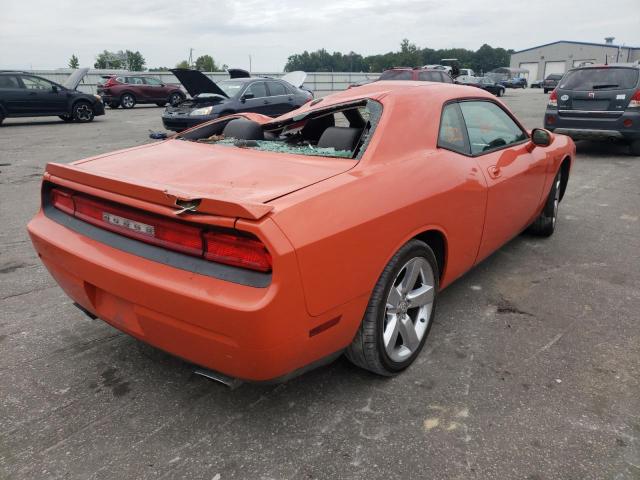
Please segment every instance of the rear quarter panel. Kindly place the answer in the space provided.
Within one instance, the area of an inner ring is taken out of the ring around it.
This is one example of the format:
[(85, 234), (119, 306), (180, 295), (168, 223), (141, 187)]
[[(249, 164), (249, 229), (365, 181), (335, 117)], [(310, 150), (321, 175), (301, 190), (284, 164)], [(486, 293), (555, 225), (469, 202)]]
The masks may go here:
[(445, 236), (447, 245), (443, 286), (459, 276), (473, 265), (481, 238), (486, 200), (486, 184), (473, 159), (435, 147), (442, 103), (422, 100), (417, 109), (412, 97), (405, 97), (385, 106), (385, 112), (373, 140), (359, 165), (349, 172), (274, 201), (276, 212), (273, 218), (294, 246), (299, 264), (309, 313), (315, 316), (361, 295), (369, 295), (386, 264), (398, 249), (411, 238), (426, 230), (438, 230)]

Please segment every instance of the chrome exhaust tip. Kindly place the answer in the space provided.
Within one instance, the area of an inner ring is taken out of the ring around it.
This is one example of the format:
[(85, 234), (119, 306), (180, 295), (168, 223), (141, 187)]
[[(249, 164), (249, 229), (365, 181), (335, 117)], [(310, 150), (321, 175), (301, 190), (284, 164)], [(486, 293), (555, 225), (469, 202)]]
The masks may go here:
[(232, 377), (230, 377), (218, 372), (200, 367), (196, 367), (193, 371), (194, 374), (198, 375), (217, 382), (221, 383), (226, 386), (233, 390), (239, 387), (243, 382), (242, 380)]

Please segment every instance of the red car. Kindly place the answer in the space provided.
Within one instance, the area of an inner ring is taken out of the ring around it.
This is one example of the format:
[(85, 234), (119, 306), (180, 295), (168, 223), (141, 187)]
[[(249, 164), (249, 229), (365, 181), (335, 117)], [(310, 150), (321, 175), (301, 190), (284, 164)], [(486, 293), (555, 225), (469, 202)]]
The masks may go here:
[(82, 160), (71, 164), (48, 163), (42, 188), (42, 209), (27, 226), (37, 254), (66, 293), (86, 312), (145, 342), (227, 376), (256, 381), (285, 379), (344, 354), (357, 365), (382, 375), (395, 375), (417, 358), (432, 325), (440, 291), (525, 229), (546, 237), (555, 231), (559, 204), (566, 189), (576, 148), (571, 139), (539, 128), (529, 133), (500, 100), (480, 89), (441, 83), (381, 81), (321, 98), (275, 119), (254, 113), (235, 114), (198, 125), (169, 140)]
[(104, 103), (112, 108), (117, 108), (120, 106), (125, 109), (133, 108), (138, 103), (154, 103), (159, 106), (164, 106), (168, 103), (172, 105), (176, 105), (185, 100), (186, 96), (179, 85), (171, 84), (166, 84), (156, 78), (147, 76), (125, 75), (118, 76), (114, 75), (102, 77), (107, 79), (106, 83), (98, 85), (97, 92), (101, 97)]

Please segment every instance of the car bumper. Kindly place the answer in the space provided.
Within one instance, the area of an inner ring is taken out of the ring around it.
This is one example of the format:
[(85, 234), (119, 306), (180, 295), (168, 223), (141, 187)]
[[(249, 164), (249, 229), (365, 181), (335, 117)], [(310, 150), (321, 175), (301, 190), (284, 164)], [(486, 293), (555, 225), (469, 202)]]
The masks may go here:
[(112, 96), (113, 95), (100, 94), (100, 98), (101, 97), (104, 104), (117, 103), (119, 102), (119, 98)]
[(105, 115), (105, 110), (104, 103), (102, 102), (98, 102), (98, 101), (93, 105), (94, 116), (98, 116)]
[(202, 116), (191, 116), (187, 114), (182, 115), (180, 114), (170, 114), (164, 113), (162, 118), (165, 129), (179, 132), (180, 131), (190, 128), (202, 123), (218, 118), (217, 114)]
[[(290, 251), (273, 264), (284, 274), (275, 276), (266, 288), (250, 287), (187, 271), (145, 259), (117, 249), (78, 233), (56, 222), (40, 211), (28, 225), (29, 234), (39, 257), (62, 289), (84, 309), (118, 329), (142, 341), (196, 364), (232, 377), (253, 381), (275, 381), (287, 378), (342, 351), (350, 342), (366, 307), (366, 298), (351, 302), (318, 317), (307, 314), (294, 252)], [(318, 335), (312, 332), (336, 318), (340, 319)], [(278, 245), (289, 245), (283, 236)], [(280, 231), (270, 220), (275, 235)], [(278, 246), (281, 251), (290, 248)]]
[[(548, 109), (545, 114), (544, 124), (545, 128), (551, 131), (569, 136), (575, 140), (582, 140), (587, 139), (598, 140), (605, 140), (618, 139), (628, 141), (640, 139), (640, 112), (632, 112), (626, 111), (622, 114), (616, 117), (606, 117), (582, 116), (574, 112), (568, 114), (563, 114), (557, 110), (550, 110)], [(594, 112), (594, 115), (602, 113)]]

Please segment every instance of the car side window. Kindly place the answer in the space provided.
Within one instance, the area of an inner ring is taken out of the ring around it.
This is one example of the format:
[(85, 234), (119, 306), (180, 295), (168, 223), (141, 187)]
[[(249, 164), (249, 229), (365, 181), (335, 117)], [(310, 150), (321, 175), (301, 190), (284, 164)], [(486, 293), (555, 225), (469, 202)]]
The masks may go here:
[(442, 72), (439, 72), (441, 76), (441, 82), (444, 83), (453, 83), (453, 81), (451, 77), (446, 73)]
[(459, 105), (456, 103), (450, 103), (445, 106), (442, 112), (438, 141), (438, 147), (469, 155), (470, 151), (466, 135), (465, 127)]
[(0, 77), (0, 88), (22, 88), (19, 83), (16, 77), (7, 75), (3, 75), (1, 76)]
[(144, 80), (147, 85), (159, 86), (163, 83), (159, 80), (154, 78), (149, 77), (145, 77)]
[(256, 98), (266, 97), (268, 95), (267, 94), (265, 82), (255, 82), (248, 86), (246, 90), (245, 89), (245, 94), (248, 93), (253, 93), (255, 99)]
[(528, 138), (527, 134), (518, 126), (508, 114), (497, 105), (489, 101), (462, 101), (460, 106), (468, 134), (472, 154), (474, 155), (497, 149), (520, 142)]
[(22, 79), (24, 85), (26, 89), (35, 90), (51, 90), (54, 84), (53, 83), (41, 78), (28, 76), (23, 76)]
[(270, 94), (270, 96), (286, 95), (287, 93), (286, 89), (285, 89), (284, 85), (278, 82), (267, 82)]

